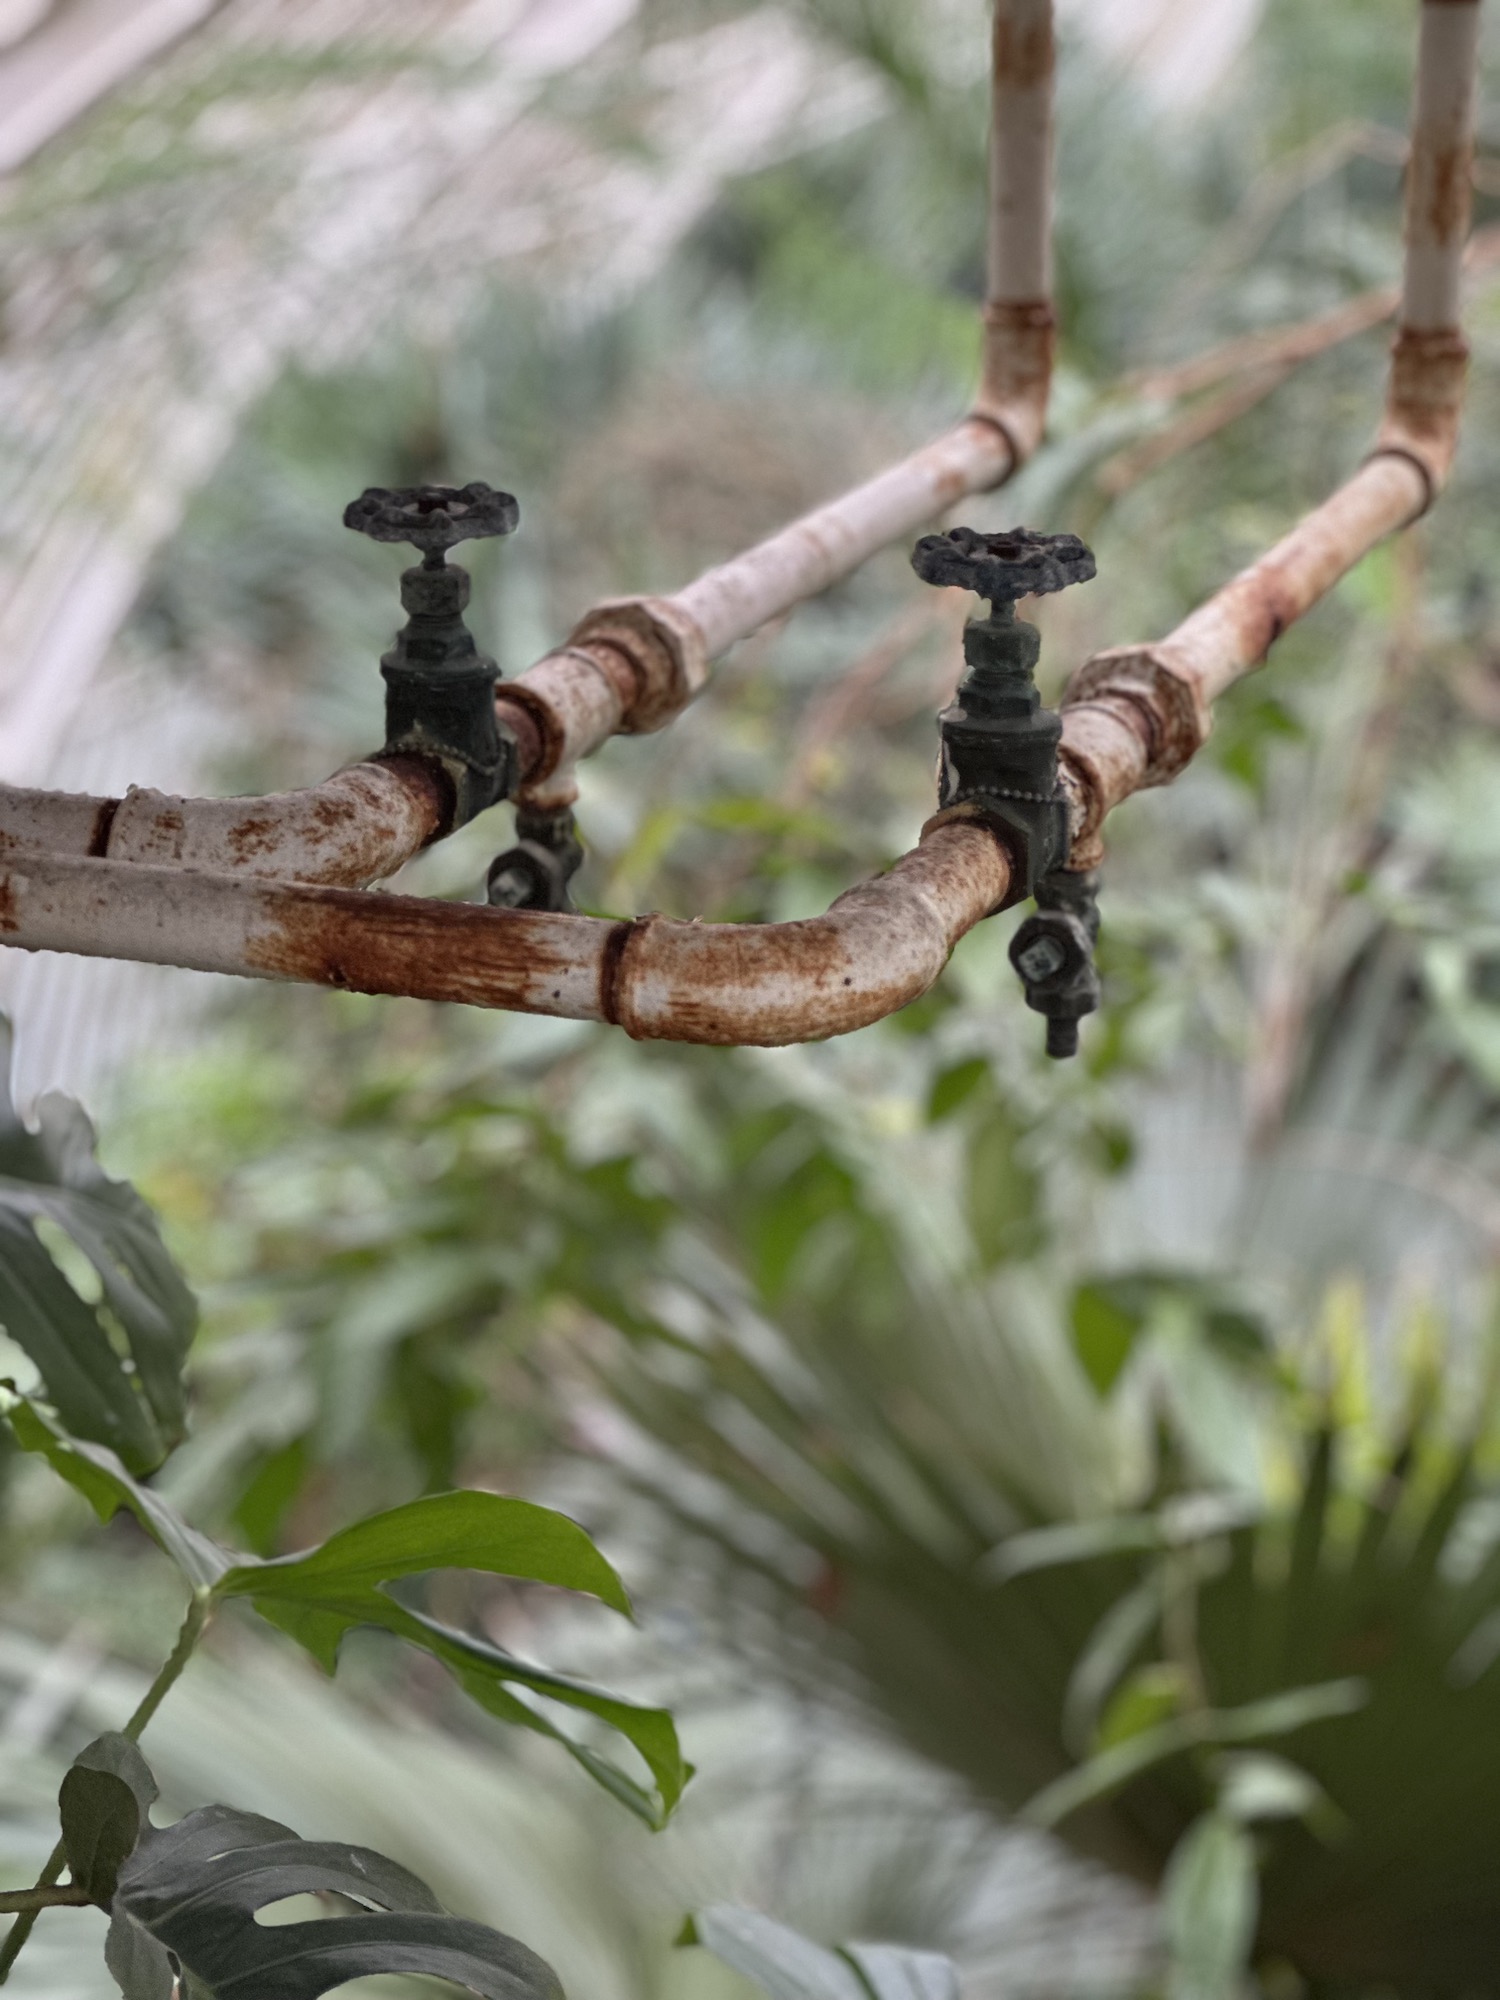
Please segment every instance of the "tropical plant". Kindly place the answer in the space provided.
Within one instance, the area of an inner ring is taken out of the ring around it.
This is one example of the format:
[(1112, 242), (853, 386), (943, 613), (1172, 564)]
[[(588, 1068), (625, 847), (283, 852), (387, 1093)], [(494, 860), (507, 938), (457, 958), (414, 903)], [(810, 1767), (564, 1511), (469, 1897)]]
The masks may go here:
[[(1495, 906), (1494, 291), (1476, 298), (1471, 430), (1437, 530), (1373, 559), (1230, 700), (1195, 771), (1112, 821), (1103, 945), (1109, 998), (1074, 1077), (1042, 1070), (996, 934), (969, 940), (937, 995), (891, 1028), (801, 1056), (702, 1056), (303, 996), (254, 996), (200, 1054), (141, 1079), (112, 1143), (140, 1161), (190, 1268), (213, 1280), (193, 1366), (200, 1422), (148, 1490), (277, 1565), (355, 1517), (457, 1480), (580, 1479), (548, 1458), (564, 1411), (638, 1558), (806, 1704), (843, 1697), (953, 1772), (996, 1812), (1030, 1808), (1083, 1850), (1160, 1883), (1177, 1992), (1217, 1995), (1280, 1954), (1317, 1982), (1489, 1984), (1484, 1731), (1493, 1443), (1482, 1409), (1485, 1282), (1493, 1244)], [(371, 478), (517, 472), (527, 530), (478, 587), (508, 669), (540, 650), (593, 591), (675, 581), (958, 408), (971, 378), (982, 112), (979, 9), (808, 0), (819, 35), (881, 80), (880, 120), (727, 189), (653, 294), (580, 322), (506, 286), (434, 342), (423, 327), (330, 372), (314, 358), (271, 388), (143, 592), (125, 643), (178, 693), (206, 676), (237, 717), (228, 782), (276, 784), (368, 747), (385, 601), (336, 527), (341, 502)], [(1177, 120), (1080, 48), (1064, 63), (1060, 253), (1068, 322), (1053, 441), (997, 509), (1094, 539), (1102, 583), (1048, 623), (1053, 672), (1099, 643), (1161, 629), (1355, 460), (1383, 359), (1374, 298), (1397, 270), (1392, 130), (1405, 112), (1410, 21), (1394, 0), (1332, 0), (1314, 10), (1276, 3), (1207, 121)], [(952, 683), (957, 635), (894, 558), (747, 647), (670, 738), (615, 744), (584, 775), (588, 902), (748, 917), (799, 914), (896, 850), (929, 807), (930, 714)], [(483, 826), (417, 865), (429, 888), (471, 894), (501, 837)], [(1456, 1389), (1438, 1397), (1422, 1326), (1440, 1317)], [(1320, 346), (1320, 315), (1338, 307), (1366, 331)], [(698, 8), (661, 0), (654, 23), (702, 26)], [(139, 1366), (121, 1379), (166, 1439)], [(101, 1293), (94, 1336), (129, 1349)]]
[[(180, 1978), (194, 1994), (245, 1992), (309, 1999), (363, 1970), (419, 1970), (442, 1974), (482, 1994), (551, 1996), (557, 1984), (542, 1962), (513, 1941), (443, 1916), (423, 1883), (375, 1854), (299, 1845), (286, 1828), (215, 1805), (159, 1833), (147, 1817), (155, 1786), (135, 1746), (224, 1603), (241, 1598), (333, 1672), (347, 1631), (379, 1627), (442, 1661), (468, 1696), (493, 1716), (561, 1743), (587, 1772), (653, 1828), (673, 1811), (688, 1775), (670, 1716), (521, 1661), (481, 1635), (446, 1624), (389, 1586), (450, 1569), (480, 1571), (586, 1593), (628, 1616), (631, 1608), (617, 1574), (575, 1522), (531, 1502), (478, 1491), (438, 1493), (356, 1522), (299, 1555), (269, 1560), (238, 1554), (195, 1529), (111, 1447), (124, 1435), (141, 1471), (157, 1470), (168, 1444), (134, 1417), (137, 1396), (180, 1421), (183, 1400), (178, 1371), (194, 1321), (191, 1297), (163, 1250), (150, 1212), (134, 1191), (105, 1177), (92, 1158), (92, 1133), (76, 1105), (45, 1106), (40, 1141), (14, 1126), (8, 1154), (5, 1323), (15, 1346), (34, 1360), (42, 1398), (0, 1381), (0, 1413), (14, 1446), (43, 1459), (106, 1520), (123, 1508), (176, 1567), (191, 1596), (175, 1646), (121, 1733), (100, 1739), (73, 1765), (60, 1794), (62, 1838), (34, 1888), (0, 1893), (0, 1907), (17, 1915), (0, 1953), (2, 1982), (44, 1908), (95, 1903), (114, 1912), (107, 1961), (128, 2000), (170, 2000)], [(262, 1932), (252, 1919), (258, 1907), (302, 1890), (361, 1892), (398, 1919), (357, 1920), (337, 1936)], [(650, 1774), (646, 1785), (552, 1719), (549, 1709), (592, 1717), (632, 1745)], [(101, 1302), (93, 1307), (70, 1283), (66, 1256), (95, 1276)], [(46, 1247), (33, 1226), (35, 1217), (66, 1223), (67, 1239)], [(128, 1362), (108, 1337), (118, 1327)]]

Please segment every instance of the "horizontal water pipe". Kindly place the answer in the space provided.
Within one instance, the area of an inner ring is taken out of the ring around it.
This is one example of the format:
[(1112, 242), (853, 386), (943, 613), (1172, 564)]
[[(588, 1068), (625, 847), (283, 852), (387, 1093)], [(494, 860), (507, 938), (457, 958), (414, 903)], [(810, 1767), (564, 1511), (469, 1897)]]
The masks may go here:
[(1004, 847), (985, 827), (974, 822), (938, 826), (886, 874), (848, 890), (823, 917), (769, 925), (687, 923), (655, 915), (622, 921), (522, 911), (50, 854), (23, 855), (0, 862), (0, 941), (23, 948), (171, 964), (205, 971), (616, 1023), (634, 1037), (729, 1045), (780, 1045), (849, 1032), (902, 1008), (932, 987), (957, 940), (1007, 899), (1011, 877)]
[(0, 856), (39, 851), (89, 856), (117, 861), (360, 886), (390, 874), (445, 829), (452, 812), (451, 786), (436, 764), (406, 756), (355, 764), (318, 786), (288, 793), (225, 799), (190, 799), (134, 787), (121, 799), (0, 786)]

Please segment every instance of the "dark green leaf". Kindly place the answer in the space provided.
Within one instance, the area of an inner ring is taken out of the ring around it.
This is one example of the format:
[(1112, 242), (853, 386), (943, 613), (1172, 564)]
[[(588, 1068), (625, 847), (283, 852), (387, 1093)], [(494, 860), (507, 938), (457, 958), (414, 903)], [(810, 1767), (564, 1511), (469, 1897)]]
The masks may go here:
[[(552, 1969), (522, 1944), (481, 1924), (448, 1916), (422, 1880), (371, 1849), (302, 1840), (280, 1823), (215, 1805), (191, 1814), (164, 1832), (145, 1826), (137, 1849), (120, 1873), (107, 1959), (128, 2000), (170, 2000), (162, 1975), (178, 1963), (205, 2000), (312, 2000), (358, 1977), (397, 1973), (445, 1979), (486, 2000), (562, 2000)], [(263, 1927), (256, 1912), (301, 1893), (335, 1895), (361, 1906), (360, 1914)]]
[[(42, 1100), (38, 1135), (24, 1133), (7, 1101), (1, 1108), (0, 1179), (0, 1324), (35, 1365), (53, 1405), (71, 1434), (114, 1449), (132, 1472), (144, 1472), (158, 1465), (184, 1430), (181, 1368), (196, 1327), (196, 1304), (161, 1241), (155, 1216), (132, 1188), (105, 1175), (95, 1159), (93, 1130), (79, 1106), (54, 1095)], [(95, 1271), (102, 1297), (97, 1304), (82, 1297), (37, 1233), (38, 1221), (62, 1230)], [(112, 1329), (122, 1337), (128, 1359), (117, 1350)]]
[(369, 1518), (332, 1536), (315, 1550), (233, 1569), (223, 1580), (223, 1593), (320, 1605), (371, 1589), (396, 1578), (446, 1568), (480, 1570), (590, 1593), (627, 1616), (631, 1606), (618, 1576), (582, 1528), (561, 1513), (525, 1500), (479, 1491), (462, 1491), (426, 1497)]
[(108, 1520), (122, 1507), (129, 1510), (196, 1589), (212, 1587), (233, 1565), (233, 1557), (215, 1542), (190, 1526), (164, 1499), (132, 1478), (114, 1453), (104, 1447), (70, 1438), (30, 1400), (17, 1392), (11, 1384), (0, 1382), (0, 1410), (22, 1448), (45, 1456), (56, 1471), (88, 1500), (101, 1520)]
[[(580, 1682), (534, 1668), (478, 1638), (452, 1630), (393, 1600), (384, 1587), (394, 1579), (443, 1568), (477, 1569), (587, 1592), (627, 1615), (630, 1604), (617, 1575), (581, 1528), (561, 1514), (522, 1500), (473, 1491), (426, 1497), (345, 1530), (314, 1551), (265, 1563), (245, 1562), (223, 1575), (221, 1593), (248, 1597), (263, 1616), (293, 1637), (332, 1672), (344, 1632), (358, 1626), (378, 1626), (429, 1651), (449, 1666), (471, 1697), (499, 1718), (560, 1741), (603, 1784), (653, 1826), (661, 1823), (677, 1803), (688, 1774), (671, 1718), (664, 1710), (636, 1706)], [(600, 1718), (634, 1745), (657, 1782), (654, 1797), (588, 1746), (575, 1741), (512, 1690), (519, 1687)]]
[(114, 1896), (119, 1870), (133, 1850), (158, 1790), (148, 1765), (135, 1744), (118, 1732), (101, 1736), (81, 1751), (62, 1781), (59, 1797), (61, 1827), (71, 1877), (100, 1907), (108, 1908)]
[[(262, 1616), (302, 1644), (332, 1673), (344, 1633), (361, 1625), (382, 1628), (432, 1653), (450, 1667), (470, 1695), (496, 1717), (558, 1741), (608, 1790), (654, 1827), (671, 1815), (690, 1774), (669, 1712), (627, 1702), (589, 1685), (533, 1667), (476, 1638), (451, 1630), (395, 1601), (383, 1587), (393, 1580), (444, 1568), (476, 1569), (586, 1592), (628, 1616), (631, 1607), (618, 1575), (576, 1522), (531, 1502), (479, 1491), (429, 1496), (342, 1530), (315, 1550), (267, 1562), (232, 1553), (191, 1527), (159, 1496), (130, 1478), (112, 1452), (68, 1438), (25, 1397), (0, 1383), (0, 1409), (23, 1448), (40, 1453), (108, 1520), (121, 1506), (129, 1509), (195, 1588), (249, 1599)], [(519, 1687), (602, 1720), (634, 1746), (656, 1781), (650, 1793), (599, 1753), (564, 1732), (511, 1690)]]

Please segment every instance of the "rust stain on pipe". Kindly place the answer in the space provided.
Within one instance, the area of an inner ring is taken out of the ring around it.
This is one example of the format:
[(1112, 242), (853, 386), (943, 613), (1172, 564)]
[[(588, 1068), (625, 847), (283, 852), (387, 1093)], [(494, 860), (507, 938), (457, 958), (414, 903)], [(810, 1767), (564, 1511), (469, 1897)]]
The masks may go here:
[(822, 919), (768, 926), (702, 925), (649, 916), (630, 923), (256, 880), (231, 875), (41, 854), (0, 872), (0, 933), (24, 948), (128, 958), (360, 991), (590, 1019), (612, 1018), (637, 1038), (771, 1045), (827, 1037), (877, 1020), (926, 991), (940, 973), (954, 942), (1005, 900), (1010, 876), (1004, 850), (986, 828), (967, 823), (939, 828), (886, 875), (850, 890)]
[(1428, 485), (1427, 505), (1446, 482), (1456, 450), (1467, 370), (1469, 347), (1458, 329), (1421, 330), (1402, 326), (1393, 344), (1386, 410), (1377, 442), (1377, 451), (1400, 453), (1414, 461)]
[(984, 335), (982, 382), (974, 413), (995, 423), (1006, 437), (1017, 464), (1025, 462), (1040, 445), (1044, 432), (1056, 346), (1056, 316), (1050, 299), (1024, 301), (989, 300), (983, 309)]
[(121, 801), (116, 798), (106, 798), (99, 802), (93, 828), (86, 851), (91, 856), (102, 857), (107, 854), (110, 835)]
[(600, 1018), (613, 1025), (620, 1025), (620, 990), (624, 957), (631, 939), (639, 924), (651, 919), (620, 920), (612, 926), (604, 942), (601, 954), (598, 998)]
[(264, 924), (245, 946), (246, 967), (264, 975), (374, 994), (402, 994), (477, 1005), (517, 1006), (540, 1012), (550, 992), (560, 1001), (572, 962), (555, 920), (534, 913), (501, 911), (418, 898), (361, 895), (339, 890), (302, 889), (267, 893)]
[(1459, 243), (1466, 236), (1471, 208), (1473, 149), (1472, 141), (1436, 148), (1430, 156), (1427, 173), (1425, 220), (1434, 240), (1439, 243)]
[(1056, 54), (1051, 16), (1038, 19), (1016, 20), (1003, 5), (995, 10), (993, 37), (993, 75), (996, 88), (1029, 91), (1047, 83), (1054, 74)]
[(725, 1045), (773, 1046), (829, 1038), (885, 1018), (930, 989), (959, 937), (1005, 902), (1011, 876), (1005, 849), (986, 826), (966, 821), (941, 826), (883, 876), (845, 892), (824, 917), (771, 925), (688, 924), (651, 916), (621, 928), (611, 989), (612, 1016), (632, 1037)]
[(451, 785), (427, 760), (406, 756), (354, 765), (319, 786), (303, 791), (251, 799), (186, 799), (133, 787), (111, 815), (105, 854), (110, 860), (247, 874), (272, 879), (308, 880), (360, 885), (391, 873), (447, 827), (454, 811)]

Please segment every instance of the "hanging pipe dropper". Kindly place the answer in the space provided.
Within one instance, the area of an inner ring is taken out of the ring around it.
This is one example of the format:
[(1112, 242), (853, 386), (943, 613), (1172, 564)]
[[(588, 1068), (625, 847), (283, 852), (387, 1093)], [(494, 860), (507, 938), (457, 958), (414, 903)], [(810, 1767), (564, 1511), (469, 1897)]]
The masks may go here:
[(963, 645), (969, 672), (938, 721), (941, 740), (938, 819), (980, 816), (998, 831), (1012, 857), (1013, 900), (1034, 895), (1038, 908), (1013, 938), (1010, 954), (1031, 1006), (1048, 1020), (1047, 1053), (1060, 1059), (1077, 1053), (1079, 1018), (1098, 1007), (1099, 987), (1091, 953), (1099, 922), (1093, 902), (1094, 877), (1068, 871), (1068, 810), (1057, 783), (1057, 752), (1062, 727), (1059, 714), (1043, 707), (1033, 679), (1042, 641), (1036, 628), (1014, 615), (1018, 598), (1055, 592), (1095, 577), (1095, 557), (1076, 536), (1017, 529), (993, 535), (958, 527), (918, 541), (911, 565), (927, 583), (967, 588), (990, 601), (990, 615), (965, 626)]

